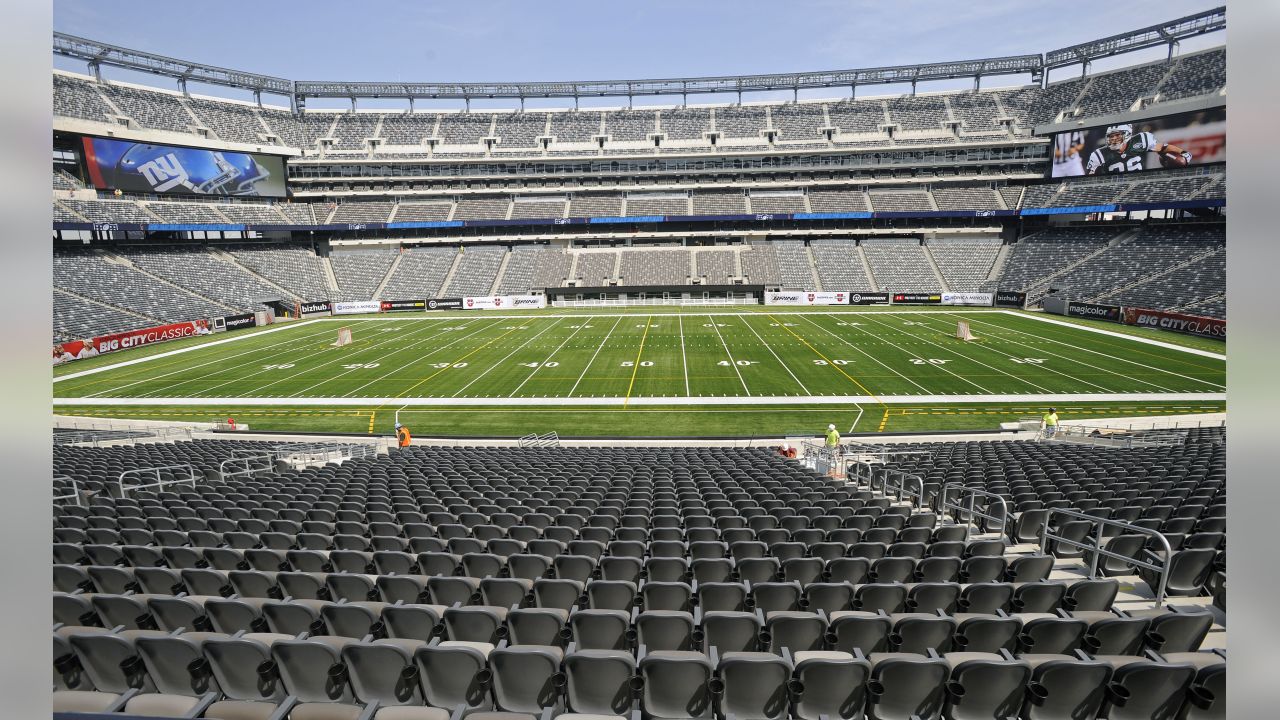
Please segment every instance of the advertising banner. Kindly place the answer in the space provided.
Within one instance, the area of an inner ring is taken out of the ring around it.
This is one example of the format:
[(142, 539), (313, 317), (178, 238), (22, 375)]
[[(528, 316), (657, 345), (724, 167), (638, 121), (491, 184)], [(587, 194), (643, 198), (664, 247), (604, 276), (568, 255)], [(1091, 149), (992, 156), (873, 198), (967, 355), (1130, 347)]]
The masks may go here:
[(1121, 306), (1076, 302), (1068, 302), (1066, 315), (1071, 316), (1121, 322)]
[(332, 314), (332, 304), (328, 301), (313, 301), (309, 302), (303, 302), (298, 305), (298, 313), (300, 317), (312, 315), (328, 315)]
[(285, 197), (285, 168), (283, 156), (192, 148), (104, 138), (83, 137), (83, 144), (86, 166), (95, 187), (150, 194), (255, 197)]
[(546, 307), (546, 299), (544, 295), (505, 295), (503, 296), (480, 296), (463, 298), (463, 305), (466, 310), (488, 310), (533, 309)]
[(422, 300), (383, 300), (380, 304), (380, 310), (383, 312), (392, 312), (413, 311), (422, 312), (426, 310), (426, 301)]
[(886, 305), (890, 303), (889, 293), (863, 292), (854, 292), (849, 294), (849, 305)]
[(223, 319), (224, 326), (227, 331), (250, 328), (257, 326), (255, 314), (251, 313), (242, 314), (226, 316)]
[(426, 310), (455, 310), (463, 308), (463, 298), (441, 298), (439, 299), (430, 299), (426, 301)]
[(1002, 290), (998, 290), (995, 296), (995, 305), (1005, 307), (1016, 307), (1021, 308), (1025, 306), (1026, 300), (1026, 293), (1022, 292)]
[(89, 339), (65, 342), (53, 348), (53, 357), (55, 362), (64, 362), (144, 345), (211, 333), (209, 322), (205, 319), (187, 322), (165, 325), (96, 337)]
[(803, 306), (826, 305), (841, 305), (848, 304), (850, 293), (838, 291), (798, 291), (778, 292), (766, 291), (765, 296), (765, 305), (790, 305)]
[(1123, 320), (1125, 324), (1162, 329), (1181, 333), (1221, 339), (1226, 339), (1226, 320), (1170, 312), (1126, 307), (1123, 311)]
[(966, 306), (991, 306), (993, 303), (993, 293), (965, 292), (951, 292), (942, 294), (941, 305)]
[(892, 300), (892, 304), (941, 304), (942, 300), (942, 293), (893, 293)]
[(365, 301), (337, 302), (333, 303), (333, 314), (338, 315), (376, 313), (381, 312), (381, 306), (379, 301)]

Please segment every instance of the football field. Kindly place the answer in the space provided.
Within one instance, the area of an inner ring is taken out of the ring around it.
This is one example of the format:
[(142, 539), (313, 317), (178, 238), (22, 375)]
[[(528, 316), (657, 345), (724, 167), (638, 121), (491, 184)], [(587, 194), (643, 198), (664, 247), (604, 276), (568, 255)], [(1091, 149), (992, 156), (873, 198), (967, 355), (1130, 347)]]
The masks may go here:
[[(614, 410), (723, 406), (749, 410), (843, 406), (842, 411), (870, 415), (860, 431), (893, 414), (890, 409), (942, 404), (1145, 403), (1221, 402), (1225, 388), (1225, 358), (1217, 352), (1020, 313), (986, 310), (845, 311), (841, 312), (655, 308), (650, 312), (576, 314), (551, 310), (531, 315), (464, 314), (329, 318), (285, 324), (247, 335), (226, 334), (201, 344), (98, 364), (78, 372), (74, 363), (54, 379), (54, 400), (59, 412), (94, 408), (92, 415), (127, 408), (179, 408), (205, 419), (213, 409), (335, 409), (339, 413), (357, 412), (384, 416), (441, 410), (599, 407)], [(637, 434), (662, 434), (643, 413), (634, 413)], [(957, 320), (967, 320), (976, 339), (967, 342), (955, 338)], [(339, 327), (352, 329), (352, 345), (332, 348)], [(506, 434), (519, 435), (530, 414), (514, 416)]]

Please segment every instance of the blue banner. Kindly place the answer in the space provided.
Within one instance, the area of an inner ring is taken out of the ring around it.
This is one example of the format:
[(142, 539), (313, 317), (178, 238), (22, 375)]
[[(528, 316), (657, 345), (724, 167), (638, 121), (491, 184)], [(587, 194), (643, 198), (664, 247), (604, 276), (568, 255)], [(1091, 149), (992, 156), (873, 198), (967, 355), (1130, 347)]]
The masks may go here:
[(592, 217), (587, 221), (591, 224), (610, 224), (633, 223), (657, 223), (665, 221), (665, 216), (658, 216), (653, 216), (601, 217)]
[(1118, 210), (1118, 206), (1114, 204), (1107, 204), (1105, 205), (1098, 205), (1044, 208), (1025, 208), (1021, 210), (1021, 215), (1025, 216), (1040, 215), (1071, 214), (1114, 212)]
[(182, 223), (180, 224), (147, 224), (147, 231), (243, 231), (247, 228), (245, 224), (204, 224)]
[(458, 220), (453, 221), (416, 221), (396, 222), (386, 223), (385, 227), (389, 229), (421, 229), (462, 227), (465, 222)]
[(868, 219), (872, 218), (872, 213), (861, 211), (853, 211), (849, 212), (830, 212), (808, 213), (795, 213), (789, 217), (794, 220), (822, 220), (845, 219)]

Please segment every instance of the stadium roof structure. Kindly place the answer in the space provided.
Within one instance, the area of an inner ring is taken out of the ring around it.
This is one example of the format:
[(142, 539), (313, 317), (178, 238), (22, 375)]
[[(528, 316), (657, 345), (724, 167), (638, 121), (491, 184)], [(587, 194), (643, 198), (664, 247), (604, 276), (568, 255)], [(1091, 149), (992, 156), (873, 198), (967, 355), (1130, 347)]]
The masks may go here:
[(1043, 81), (1047, 70), (1080, 64), (1085, 72), (1092, 60), (1166, 44), (1172, 49), (1183, 39), (1225, 29), (1227, 9), (1223, 6), (1148, 27), (1044, 53), (969, 60), (832, 71), (659, 79), (460, 83), (438, 82), (298, 81), (196, 63), (55, 32), (53, 38), (53, 53), (85, 61), (97, 77), (102, 64), (174, 78), (185, 92), (188, 80), (250, 90), (258, 100), (263, 92), (289, 97), (296, 111), (305, 108), (305, 98), (348, 98), (354, 103), (359, 98), (448, 99), (496, 99), (561, 98), (611, 97), (658, 96), (728, 93), (745, 93), (837, 87), (911, 83), (913, 92), (918, 82), (973, 77), (976, 89), (984, 76), (1029, 74), (1034, 81)]

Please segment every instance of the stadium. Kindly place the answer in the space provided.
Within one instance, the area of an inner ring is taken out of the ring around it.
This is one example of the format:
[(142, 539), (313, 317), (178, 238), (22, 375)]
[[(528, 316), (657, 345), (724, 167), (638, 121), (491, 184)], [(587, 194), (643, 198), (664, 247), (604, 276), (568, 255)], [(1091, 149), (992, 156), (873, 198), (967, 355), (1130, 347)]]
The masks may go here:
[(1226, 44), (1225, 6), (1029, 54), (944, 62), (919, 49), (919, 64), (769, 74), (530, 82), (311, 81), (204, 63), (57, 31), (52, 96), (53, 711), (60, 720), (139, 717), (292, 720), (732, 720), (1093, 718), (1182, 720), (1226, 717)]

